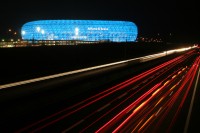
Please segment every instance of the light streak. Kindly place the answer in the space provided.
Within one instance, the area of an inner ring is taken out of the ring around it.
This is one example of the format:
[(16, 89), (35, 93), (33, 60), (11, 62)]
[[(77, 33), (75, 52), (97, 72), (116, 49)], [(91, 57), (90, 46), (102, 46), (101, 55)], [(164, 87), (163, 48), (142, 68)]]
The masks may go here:
[[(61, 73), (47, 76), (31, 79), (17, 82), (1, 85), (0, 84), (0, 89), (10, 88), (11, 87), (27, 84), (36, 82), (46, 80), (60, 77), (70, 75), (79, 73), (93, 70), (102, 68), (111, 66), (120, 64), (125, 63), (131, 62), (132, 61), (136, 61), (140, 60), (140, 62), (144, 62), (147, 61), (152, 60), (159, 57), (163, 57), (163, 53), (164, 53), (163, 51), (162, 53), (154, 54), (142, 57), (135, 58), (127, 60), (111, 63), (97, 66), (95, 66), (87, 68), (76, 70), (68, 72)], [(182, 48), (186, 51), (192, 48), (190, 47), (188, 48)], [(175, 51), (179, 51), (179, 49), (174, 49), (176, 50), (172, 50)]]

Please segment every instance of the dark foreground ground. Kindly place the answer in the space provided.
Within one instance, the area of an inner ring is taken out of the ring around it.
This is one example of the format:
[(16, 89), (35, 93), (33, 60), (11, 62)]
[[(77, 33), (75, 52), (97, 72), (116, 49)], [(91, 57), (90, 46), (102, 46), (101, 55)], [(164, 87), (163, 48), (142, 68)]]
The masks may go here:
[[(54, 74), (67, 71), (99, 65), (113, 62), (132, 58), (158, 53), (167, 50), (174, 49), (184, 47), (193, 46), (193, 44), (177, 44), (155, 43), (114, 43), (116, 44), (108, 43), (103, 44), (84, 45), (62, 46), (47, 46), (39, 47), (5, 48), (1, 48), (0, 51), (1, 62), (0, 73), (0, 85), (12, 82), (24, 80), (46, 75)], [(194, 133), (200, 131), (198, 122), (200, 118), (199, 111), (200, 113), (200, 109), (199, 102), (200, 104), (200, 99), (197, 95), (195, 99), (193, 111), (191, 117), (191, 121), (189, 127), (188, 132)], [(179, 125), (185, 125), (185, 111), (182, 111), (182, 115), (179, 116), (178, 120), (183, 122)], [(189, 100), (187, 106), (183, 107), (186, 109), (189, 108)], [(183, 129), (179, 130), (177, 127), (174, 131), (183, 131)], [(196, 95), (200, 94), (200, 90), (198, 89)], [(197, 88), (200, 88), (198, 84)]]

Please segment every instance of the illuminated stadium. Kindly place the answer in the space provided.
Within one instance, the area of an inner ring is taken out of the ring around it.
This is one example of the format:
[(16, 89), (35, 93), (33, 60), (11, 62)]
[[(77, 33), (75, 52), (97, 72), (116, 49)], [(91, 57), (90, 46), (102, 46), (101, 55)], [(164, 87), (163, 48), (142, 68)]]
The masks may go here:
[(22, 26), (21, 33), (23, 41), (24, 40), (68, 40), (89, 41), (101, 41), (120, 42), (132, 42), (136, 40), (138, 32), (137, 27), (133, 22), (125, 21), (112, 21), (90, 20), (37, 20), (39, 21), (34, 21), (26, 23)]

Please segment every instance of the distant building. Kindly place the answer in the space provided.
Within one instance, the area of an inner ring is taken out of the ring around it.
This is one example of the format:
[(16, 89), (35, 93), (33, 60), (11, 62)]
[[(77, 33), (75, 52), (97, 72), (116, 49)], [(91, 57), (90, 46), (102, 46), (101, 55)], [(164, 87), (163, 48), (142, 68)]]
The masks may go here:
[(24, 40), (67, 40), (88, 41), (101, 41), (120, 42), (135, 42), (138, 34), (138, 30), (137, 27), (133, 22), (125, 21), (113, 21), (91, 20), (37, 20), (39, 21), (34, 21), (26, 23), (22, 26), (21, 33), (23, 41)]

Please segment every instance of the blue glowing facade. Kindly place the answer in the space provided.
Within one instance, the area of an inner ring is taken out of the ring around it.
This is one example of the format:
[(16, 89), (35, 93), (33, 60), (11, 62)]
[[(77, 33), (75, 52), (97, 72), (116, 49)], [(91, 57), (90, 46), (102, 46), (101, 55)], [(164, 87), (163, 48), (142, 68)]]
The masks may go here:
[(125, 21), (112, 21), (90, 20), (38, 20), (40, 21), (35, 21), (29, 22), (23, 25), (21, 31), (22, 39), (25, 40), (71, 40), (92, 41), (102, 41), (123, 42), (132, 42), (136, 40), (138, 32), (137, 27), (133, 22)]

